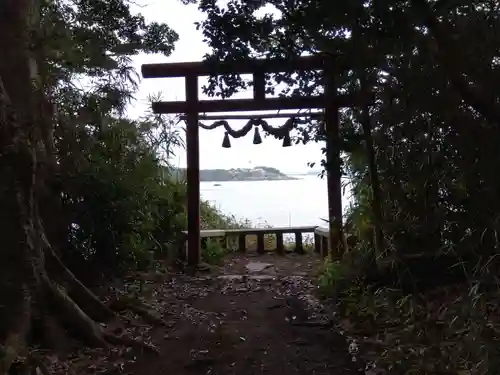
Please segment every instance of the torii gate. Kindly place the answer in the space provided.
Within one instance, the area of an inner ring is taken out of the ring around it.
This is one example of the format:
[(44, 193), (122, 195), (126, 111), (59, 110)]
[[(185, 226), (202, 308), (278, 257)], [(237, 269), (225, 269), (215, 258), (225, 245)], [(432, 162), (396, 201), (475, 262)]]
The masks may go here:
[[(186, 101), (154, 102), (152, 106), (154, 113), (163, 114), (185, 114), (187, 126), (186, 133), (187, 155), (187, 192), (188, 266), (196, 266), (200, 258), (200, 193), (199, 128), (200, 112), (220, 112), (281, 110), (323, 109), (326, 138), (326, 146), (330, 252), (333, 257), (340, 255), (343, 249), (342, 232), (342, 204), (339, 108), (362, 105), (369, 99), (362, 93), (343, 95), (338, 94), (334, 78), (339, 69), (334, 56), (328, 55), (313, 55), (284, 60), (280, 59), (250, 59), (233, 62), (211, 62), (207, 61), (195, 62), (151, 64), (141, 65), (143, 78), (185, 78)], [(272, 73), (315, 71), (323, 70), (324, 84), (324, 95), (278, 98), (265, 98), (265, 73)], [(215, 76), (226, 74), (253, 74), (253, 99), (233, 99), (199, 100), (198, 85), (198, 78), (204, 76)], [(248, 118), (275, 117), (283, 117), (283, 115), (275, 116), (249, 115)]]

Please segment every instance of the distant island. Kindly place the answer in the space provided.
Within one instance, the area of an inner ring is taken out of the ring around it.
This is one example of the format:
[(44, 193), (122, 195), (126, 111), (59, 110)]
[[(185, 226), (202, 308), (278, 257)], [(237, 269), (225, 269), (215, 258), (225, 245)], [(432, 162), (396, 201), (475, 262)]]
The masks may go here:
[[(220, 169), (210, 169), (200, 170), (200, 181), (205, 182), (214, 182), (237, 181), (256, 181), (279, 180), (296, 180), (296, 178), (288, 176), (277, 169), (270, 167), (259, 166), (252, 168)], [(186, 170), (184, 169), (179, 169), (180, 175), (185, 177)]]
[(322, 170), (310, 170), (305, 173), (308, 175), (314, 175), (316, 176), (322, 173)]

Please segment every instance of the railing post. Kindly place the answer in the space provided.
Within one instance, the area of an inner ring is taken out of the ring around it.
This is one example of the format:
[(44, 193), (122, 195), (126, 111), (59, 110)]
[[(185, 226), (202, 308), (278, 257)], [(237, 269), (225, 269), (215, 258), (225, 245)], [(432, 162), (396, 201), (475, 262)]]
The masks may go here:
[(276, 250), (278, 254), (283, 255), (285, 252), (284, 242), (283, 237), (283, 233), (281, 232), (277, 232), (276, 235)]
[(246, 252), (246, 234), (239, 234), (238, 239), (238, 250), (241, 252)]
[(321, 236), (319, 234), (315, 233), (314, 234), (314, 250), (317, 254), (321, 253)]
[(265, 253), (265, 249), (264, 232), (257, 234), (257, 253), (259, 254), (263, 254)]
[(301, 232), (296, 232), (294, 233), (295, 237), (295, 252), (298, 254), (304, 254), (303, 241)]

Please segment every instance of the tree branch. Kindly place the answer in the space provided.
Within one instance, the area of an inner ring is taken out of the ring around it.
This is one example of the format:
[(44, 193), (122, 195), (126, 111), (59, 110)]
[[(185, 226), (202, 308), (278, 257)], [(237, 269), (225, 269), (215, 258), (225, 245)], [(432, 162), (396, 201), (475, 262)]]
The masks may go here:
[(500, 106), (497, 99), (492, 95), (485, 94), (486, 90), (483, 88), (488, 84), (476, 85), (470, 84), (467, 79), (460, 64), (461, 59), (458, 52), (459, 48), (451, 36), (450, 38), (451, 33), (446, 29), (446, 25), (438, 20), (431, 5), (425, 0), (410, 0), (412, 6), (420, 15), (434, 38), (437, 48), (435, 48), (438, 59), (445, 69), (452, 84), (459, 93), (464, 101), (488, 120), (500, 126)]

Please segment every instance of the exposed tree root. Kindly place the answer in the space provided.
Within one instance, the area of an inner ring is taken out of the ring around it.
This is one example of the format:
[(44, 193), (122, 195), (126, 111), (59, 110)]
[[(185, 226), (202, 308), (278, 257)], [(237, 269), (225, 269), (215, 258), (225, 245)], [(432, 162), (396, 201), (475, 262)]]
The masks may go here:
[(116, 314), (109, 308), (93, 293), (86, 287), (76, 277), (64, 264), (51, 247), (46, 252), (46, 254), (58, 270), (65, 282), (68, 294), (73, 298), (92, 319), (102, 322), (115, 318)]
[(107, 342), (114, 345), (121, 345), (126, 346), (157, 355), (159, 355), (160, 352), (154, 345), (143, 342), (127, 336), (119, 336), (109, 333), (103, 332), (103, 335)]
[(22, 286), (23, 296), (21, 303), (19, 316), (16, 323), (7, 336), (4, 344), (1, 348), (0, 363), (0, 375), (7, 375), (11, 366), (15, 362), (18, 357), (26, 354), (27, 350), (26, 338), (31, 326), (31, 296), (26, 285)]
[[(154, 345), (140, 341), (128, 336), (119, 336), (106, 332), (79, 307), (67, 294), (64, 289), (53, 283), (46, 274), (42, 274), (39, 279), (42, 284), (40, 290), (48, 300), (51, 310), (55, 310), (56, 314), (42, 317), (49, 324), (59, 325), (59, 318), (69, 330), (87, 344), (94, 347), (106, 347), (110, 344), (114, 345), (127, 346), (145, 353), (158, 355), (159, 351)], [(28, 287), (23, 287), (25, 294), (23, 299), (22, 314), (19, 314), (16, 326), (10, 332), (1, 351), (0, 362), (0, 375), (7, 375), (12, 365), (21, 358), (26, 358), (20, 365), (23, 370), (33, 370), (40, 375), (50, 375), (49, 371), (38, 357), (29, 358), (27, 340), (31, 326), (32, 314), (32, 300)], [(159, 319), (154, 317), (155, 323)], [(56, 337), (53, 341), (58, 342)], [(149, 312), (144, 308), (144, 312)], [(57, 314), (58, 319), (54, 319)]]
[(9, 373), (12, 373), (22, 375), (51, 375), (51, 372), (45, 363), (43, 358), (35, 351), (27, 351), (27, 355), (23, 358), (19, 358), (16, 362), (11, 365)]
[(154, 325), (158, 325), (165, 326), (165, 322), (159, 317), (155, 315), (152, 311), (141, 302), (138, 299), (126, 296), (125, 296), (118, 299), (111, 304), (111, 308), (117, 311), (129, 310), (135, 313), (140, 316), (148, 323)]
[(29, 372), (32, 374), (41, 375), (51, 375), (51, 373), (47, 366), (45, 364), (43, 360), (44, 359), (39, 356), (39, 354), (34, 352), (30, 352), (28, 358), (27, 364), (28, 370), (30, 369), (34, 370)]
[(36, 375), (51, 375), (51, 372), (43, 362), (44, 361), (39, 360), (33, 363), (33, 368)]
[[(118, 336), (104, 331), (100, 325), (93, 319), (81, 307), (83, 302), (79, 304), (74, 301), (67, 293), (65, 289), (52, 282), (46, 272), (43, 269), (38, 275), (42, 285), (41, 290), (43, 295), (47, 297), (52, 302), (53, 306), (66, 327), (80, 338), (87, 344), (93, 347), (107, 347), (108, 343), (114, 345), (122, 345), (140, 349), (147, 352), (158, 354), (158, 350), (153, 345), (141, 342), (132, 338), (125, 336)], [(83, 285), (60, 260), (51, 248), (44, 237), (42, 246), (45, 250), (41, 257), (47, 253), (59, 264), (59, 270), (64, 276), (65, 281), (69, 281), (75, 288), (82, 301), (87, 301), (92, 305), (91, 311), (100, 313), (96, 314), (101, 317), (116, 317), (115, 313), (101, 302), (98, 298)]]
[(156, 316), (150, 311), (146, 308), (142, 306), (138, 305), (131, 305), (127, 308), (129, 309), (140, 316), (148, 323), (154, 325), (158, 325), (165, 326), (165, 322), (161, 318)]
[(67, 326), (74, 329), (85, 342), (89, 345), (97, 347), (103, 347), (107, 346), (103, 334), (101, 327), (84, 312), (66, 293), (63, 289), (53, 284), (46, 275), (42, 279), (44, 287), (52, 299), (61, 315)]
[(43, 316), (39, 319), (40, 336), (39, 338), (43, 340), (44, 346), (59, 353), (64, 353), (71, 349), (71, 341), (66, 331), (62, 325), (58, 320), (58, 317), (50, 313), (46, 313), (41, 315)]
[(297, 322), (292, 320), (291, 324), (295, 326), (304, 327), (309, 327), (314, 328), (314, 327), (326, 329), (330, 329), (334, 327), (334, 322), (332, 321), (323, 322), (323, 321), (302, 321)]

